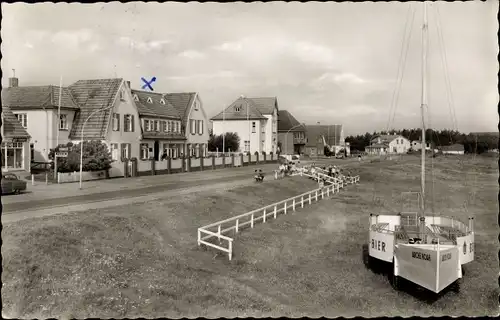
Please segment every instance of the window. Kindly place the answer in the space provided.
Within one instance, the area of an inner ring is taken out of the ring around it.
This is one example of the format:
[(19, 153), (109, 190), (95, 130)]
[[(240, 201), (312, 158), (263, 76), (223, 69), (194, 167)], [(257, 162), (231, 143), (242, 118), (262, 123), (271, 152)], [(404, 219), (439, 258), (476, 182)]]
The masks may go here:
[(119, 94), (120, 94), (120, 99), (121, 101), (125, 101), (125, 93), (122, 89)]
[(196, 132), (196, 120), (190, 119), (190, 131), (193, 136)]
[(198, 101), (195, 101), (194, 104), (194, 110), (196, 110), (196, 112), (199, 108), (199, 106)]
[(111, 130), (115, 131), (119, 131), (120, 129), (120, 115), (117, 113), (113, 113), (113, 129)]
[(245, 152), (249, 152), (250, 150), (250, 141), (244, 141), (244, 150)]
[(139, 101), (139, 99), (137, 95), (135, 93), (134, 95), (134, 99), (135, 101)]
[(148, 96), (147, 103), (152, 104), (153, 102), (150, 96), (149, 98)]
[(262, 124), (261, 125), (261, 132), (264, 134), (266, 132), (265, 127), (265, 123), (264, 123)]
[(21, 124), (24, 128), (27, 128), (27, 114), (25, 113), (17, 113), (19, 114), (15, 114), (17, 119)]
[(275, 133), (276, 133), (276, 121), (273, 121), (272, 126), (272, 132)]
[(15, 169), (24, 169), (24, 156), (23, 143), (8, 143), (2, 142), (1, 146), (2, 164), (2, 168)]
[(111, 143), (110, 147), (111, 151), (112, 160), (118, 161), (119, 152), (118, 145), (117, 143)]
[(172, 130), (172, 123), (171, 121), (167, 121), (166, 130), (166, 132), (171, 132)]
[(123, 162), (126, 159), (130, 159), (131, 155), (131, 144), (129, 143), (122, 143), (121, 146), (121, 158)]
[(160, 130), (160, 124), (159, 120), (155, 120), (154, 123), (154, 131), (159, 132)]
[(162, 132), (166, 132), (167, 122), (164, 120), (161, 121), (161, 126), (160, 131)]
[(165, 101), (166, 100), (162, 99), (160, 100), (160, 104), (161, 104), (165, 105)]
[(148, 160), (149, 158), (149, 147), (148, 143), (144, 143), (140, 144), (140, 154), (141, 160)]
[(198, 120), (198, 132), (201, 136), (203, 133), (203, 120)]
[(127, 115), (124, 115), (124, 132), (134, 132), (134, 116), (129, 114), (125, 114)]
[(399, 139), (396, 140), (397, 144), (399, 144)]
[(256, 122), (252, 122), (252, 133), (256, 133)]
[(67, 115), (65, 114), (60, 114), (59, 125), (59, 130), (68, 130), (68, 126)]
[(240, 110), (240, 106), (235, 106), (235, 110), (236, 112), (240, 112), (241, 108)]

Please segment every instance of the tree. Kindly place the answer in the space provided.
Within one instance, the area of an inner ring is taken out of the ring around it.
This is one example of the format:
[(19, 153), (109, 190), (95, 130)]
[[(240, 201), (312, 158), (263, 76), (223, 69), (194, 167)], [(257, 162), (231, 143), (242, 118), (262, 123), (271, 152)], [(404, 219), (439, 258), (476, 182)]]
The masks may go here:
[(213, 134), (209, 137), (208, 146), (208, 150), (212, 152), (218, 151), (220, 152), (227, 152), (230, 150), (234, 152), (239, 150), (240, 139), (237, 133), (233, 132), (226, 132), (224, 135), (224, 146), (225, 150), (223, 151), (223, 135), (213, 135)]
[[(94, 171), (107, 170), (111, 168), (112, 158), (106, 144), (99, 140), (94, 140), (90, 141), (84, 141), (83, 146), (83, 165), (82, 167), (83, 171)], [(49, 155), (49, 160), (54, 160), (56, 151), (57, 152), (61, 149), (59, 148), (68, 147), (68, 157), (58, 157), (57, 162), (57, 172), (72, 172), (80, 170), (80, 153), (81, 147), (80, 143), (76, 145), (70, 142), (66, 144), (60, 144), (55, 148), (50, 150)]]

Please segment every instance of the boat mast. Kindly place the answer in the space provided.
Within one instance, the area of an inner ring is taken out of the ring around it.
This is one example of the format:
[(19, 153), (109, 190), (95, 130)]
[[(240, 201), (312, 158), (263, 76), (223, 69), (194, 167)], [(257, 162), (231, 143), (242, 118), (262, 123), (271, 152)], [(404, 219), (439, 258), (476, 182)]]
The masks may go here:
[(427, 35), (427, 9), (426, 2), (424, 2), (424, 7), (422, 33), (422, 85), (421, 106), (422, 128), (422, 137), (421, 160), (421, 179), (422, 211), (422, 215), (425, 210), (425, 158), (426, 152), (425, 148), (426, 144), (425, 133), (425, 109), (427, 106), (427, 75), (426, 71), (427, 63), (427, 46), (428, 42)]

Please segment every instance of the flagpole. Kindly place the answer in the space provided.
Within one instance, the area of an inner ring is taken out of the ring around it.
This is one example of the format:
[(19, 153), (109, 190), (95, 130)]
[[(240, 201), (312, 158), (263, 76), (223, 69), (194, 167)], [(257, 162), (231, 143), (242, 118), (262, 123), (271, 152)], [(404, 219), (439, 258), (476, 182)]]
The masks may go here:
[(225, 156), (225, 105), (223, 108), (223, 129), (222, 144), (222, 148), (223, 146), (222, 151)]
[(56, 147), (59, 145), (59, 141), (60, 117), (61, 101), (62, 95), (62, 76), (61, 74), (60, 81), (59, 95), (58, 108), (58, 117), (57, 122)]
[(249, 137), (249, 155), (251, 152), (251, 125), (249, 121), (249, 107), (248, 102), (245, 97), (242, 98), (245, 100), (246, 104), (247, 117)]

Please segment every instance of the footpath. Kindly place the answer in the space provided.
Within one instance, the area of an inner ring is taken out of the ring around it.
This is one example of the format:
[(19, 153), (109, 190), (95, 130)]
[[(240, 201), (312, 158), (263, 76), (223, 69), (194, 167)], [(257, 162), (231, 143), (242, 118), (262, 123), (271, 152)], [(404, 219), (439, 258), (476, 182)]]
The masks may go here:
[(15, 211), (27, 210), (39, 207), (55, 206), (79, 202), (100, 201), (108, 199), (142, 196), (149, 193), (182, 188), (199, 184), (214, 183), (226, 181), (232, 181), (244, 178), (251, 180), (255, 169), (260, 167), (270, 178), (272, 171), (276, 168), (276, 164), (267, 164), (259, 166), (253, 166), (198, 172), (181, 173), (168, 175), (147, 176), (128, 178), (120, 178), (83, 182), (81, 191), (78, 183), (70, 183), (46, 185), (42, 183), (27, 186), (27, 191), (19, 195), (7, 195), (1, 197), (4, 213)]

